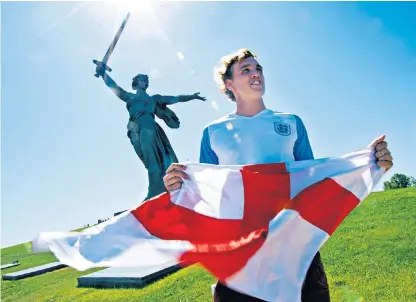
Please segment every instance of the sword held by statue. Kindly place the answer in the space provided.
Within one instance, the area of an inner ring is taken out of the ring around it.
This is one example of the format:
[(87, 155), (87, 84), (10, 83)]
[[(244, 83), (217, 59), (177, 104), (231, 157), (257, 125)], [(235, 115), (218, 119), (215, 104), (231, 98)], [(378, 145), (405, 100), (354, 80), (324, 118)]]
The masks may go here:
[[(115, 36), (107, 51), (102, 60), (103, 61), (99, 61), (94, 59), (93, 63), (97, 65), (101, 65), (109, 72), (113, 71), (112, 70), (107, 64), (110, 57), (114, 49), (129, 18), (131, 14), (132, 13), (128, 12), (120, 27)], [(99, 78), (99, 75), (95, 73), (95, 77)]]

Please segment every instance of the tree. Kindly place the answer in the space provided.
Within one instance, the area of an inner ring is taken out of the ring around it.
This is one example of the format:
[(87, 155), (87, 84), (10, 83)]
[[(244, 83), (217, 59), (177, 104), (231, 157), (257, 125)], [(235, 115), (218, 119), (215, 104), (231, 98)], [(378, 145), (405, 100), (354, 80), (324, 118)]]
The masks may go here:
[(385, 181), (383, 184), (384, 191), (385, 190), (389, 190), (393, 189), (391, 185), (390, 181)]
[(390, 181), (387, 181), (383, 183), (384, 190), (396, 189), (401, 188), (406, 188), (411, 186), (412, 185), (416, 185), (416, 181), (413, 177), (409, 177), (404, 174), (395, 173), (391, 178)]
[(409, 176), (410, 180), (411, 186), (415, 186), (416, 188), (416, 178), (415, 178), (411, 176), (410, 178)]

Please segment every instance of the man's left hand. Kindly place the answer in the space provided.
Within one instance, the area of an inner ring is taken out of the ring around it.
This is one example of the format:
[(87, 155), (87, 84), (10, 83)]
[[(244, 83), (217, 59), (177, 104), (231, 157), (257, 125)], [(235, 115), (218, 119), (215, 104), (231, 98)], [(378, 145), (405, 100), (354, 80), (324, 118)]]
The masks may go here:
[(375, 150), (375, 156), (377, 160), (377, 166), (382, 167), (386, 168), (386, 173), (393, 165), (393, 159), (391, 153), (387, 148), (388, 144), (385, 140), (385, 135), (382, 136), (374, 140), (369, 146), (369, 148), (371, 148)]

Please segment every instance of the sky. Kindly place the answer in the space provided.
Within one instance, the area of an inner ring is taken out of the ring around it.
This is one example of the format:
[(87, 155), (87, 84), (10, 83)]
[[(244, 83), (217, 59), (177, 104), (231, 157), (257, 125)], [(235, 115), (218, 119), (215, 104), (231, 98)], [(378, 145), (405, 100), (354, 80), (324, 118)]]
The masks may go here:
[(315, 157), (336, 157), (365, 147), (376, 137), (385, 133), (395, 164), (374, 190), (382, 190), (382, 183), (396, 173), (416, 176), (414, 153), (416, 149), (416, 117), (414, 106), (416, 93), (416, 2), (372, 2), (298, 2), (119, 2), (1, 2), (1, 156), (1, 246), (5, 247), (30, 241), (41, 231), (68, 231), (112, 217), (114, 213), (137, 206), (147, 193), (147, 172), (135, 153), (126, 135), (127, 111), (123, 103), (96, 77), (93, 59), (101, 60), (128, 10), (132, 13), (124, 31), (109, 61), (109, 65), (113, 70), (110, 74), (121, 87), (130, 91), (131, 78), (139, 73), (150, 74), (150, 93), (174, 95), (199, 92), (208, 98), (207, 103), (196, 100), (171, 106), (181, 120), (181, 129), (171, 129), (158, 120), (165, 130), (180, 161), (198, 161), (200, 142), (204, 126), (234, 110), (234, 104), (218, 91), (213, 79), (213, 68), (222, 56), (243, 47), (253, 50), (264, 69), (266, 83), (265, 104), (269, 109), (295, 113), (301, 117), (307, 129)]

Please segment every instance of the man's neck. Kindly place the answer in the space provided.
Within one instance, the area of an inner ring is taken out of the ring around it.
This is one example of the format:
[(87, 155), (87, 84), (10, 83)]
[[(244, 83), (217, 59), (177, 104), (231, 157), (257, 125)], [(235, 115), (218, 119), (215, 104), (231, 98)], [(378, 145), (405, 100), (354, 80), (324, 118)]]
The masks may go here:
[(236, 100), (236, 114), (242, 116), (250, 117), (253, 116), (266, 109), (262, 98), (261, 98), (257, 100), (246, 101), (248, 100)]

